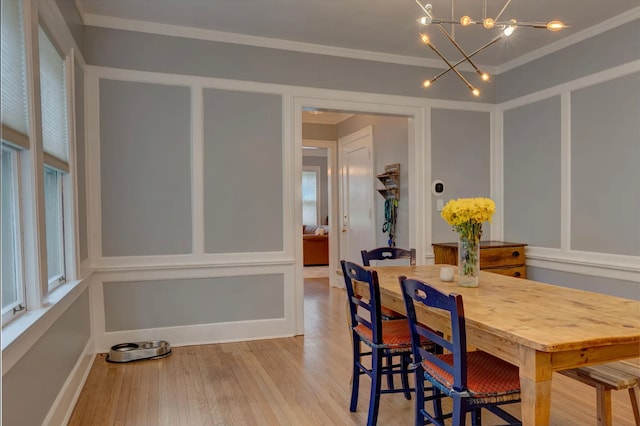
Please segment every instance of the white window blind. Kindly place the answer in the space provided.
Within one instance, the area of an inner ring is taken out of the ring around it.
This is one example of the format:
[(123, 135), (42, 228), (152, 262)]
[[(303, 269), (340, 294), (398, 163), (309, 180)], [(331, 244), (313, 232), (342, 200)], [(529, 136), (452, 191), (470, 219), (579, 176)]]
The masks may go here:
[[(39, 27), (39, 46), (40, 68), (41, 99), (43, 144), (44, 152), (64, 163), (68, 163), (68, 133), (67, 110), (67, 100), (65, 71), (65, 62), (43, 29)], [(50, 164), (45, 155), (45, 162), (57, 168), (58, 164)]]
[[(5, 137), (10, 142), (28, 148), (28, 139), (26, 139), (28, 132), (27, 97), (26, 81), (25, 48), (22, 13), (20, 0), (2, 0), (1, 5), (1, 78), (2, 94), (1, 98), (2, 116), (2, 125), (26, 136), (18, 140)], [(27, 146), (23, 146), (26, 142)]]

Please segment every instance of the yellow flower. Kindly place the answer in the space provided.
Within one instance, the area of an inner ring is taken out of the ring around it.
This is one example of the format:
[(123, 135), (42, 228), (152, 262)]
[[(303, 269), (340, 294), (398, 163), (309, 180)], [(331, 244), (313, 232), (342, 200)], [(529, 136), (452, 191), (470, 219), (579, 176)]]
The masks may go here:
[(488, 198), (459, 198), (461, 199), (450, 200), (444, 207), (440, 215), (452, 226), (455, 231), (459, 233), (461, 238), (472, 240), (479, 240), (482, 234), (482, 223), (486, 221), (491, 222), (492, 217), (495, 212), (495, 205), (494, 201)]

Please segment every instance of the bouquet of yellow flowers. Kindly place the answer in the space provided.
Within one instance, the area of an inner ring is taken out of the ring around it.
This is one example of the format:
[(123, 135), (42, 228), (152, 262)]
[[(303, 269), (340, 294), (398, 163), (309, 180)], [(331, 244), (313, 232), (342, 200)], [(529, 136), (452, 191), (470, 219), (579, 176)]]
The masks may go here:
[(462, 238), (470, 241), (479, 240), (482, 234), (482, 223), (486, 221), (491, 222), (492, 216), (495, 212), (495, 205), (494, 201), (488, 198), (459, 198), (461, 199), (450, 200), (443, 208), (441, 215), (453, 228)]
[(479, 274), (479, 251), (480, 239), (482, 235), (482, 223), (486, 221), (491, 222), (492, 216), (495, 212), (495, 204), (493, 200), (486, 198), (459, 198), (461, 199), (450, 200), (442, 210), (441, 215), (453, 228), (460, 236), (458, 255), (458, 268), (459, 274), (458, 281), (459, 285), (467, 287), (477, 287)]

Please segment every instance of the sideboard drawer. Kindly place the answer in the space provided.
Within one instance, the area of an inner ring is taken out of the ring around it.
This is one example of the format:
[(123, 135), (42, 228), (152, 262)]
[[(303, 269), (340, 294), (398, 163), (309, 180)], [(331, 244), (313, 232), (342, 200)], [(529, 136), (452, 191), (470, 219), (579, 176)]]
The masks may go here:
[(525, 264), (525, 257), (524, 246), (517, 247), (491, 248), (485, 248), (480, 250), (480, 265), (481, 269), (485, 269), (503, 266), (520, 266)]
[(482, 268), (483, 271), (495, 273), (519, 278), (526, 278), (526, 266), (516, 266), (518, 267), (498, 268), (487, 268), (489, 269)]
[[(481, 241), (480, 246), (480, 269), (485, 271), (492, 272), (515, 277), (526, 278), (525, 253), (525, 248), (526, 244), (497, 241)], [(433, 245), (436, 264), (450, 264), (457, 265), (457, 256), (458, 244), (453, 242), (448, 243), (434, 243)]]

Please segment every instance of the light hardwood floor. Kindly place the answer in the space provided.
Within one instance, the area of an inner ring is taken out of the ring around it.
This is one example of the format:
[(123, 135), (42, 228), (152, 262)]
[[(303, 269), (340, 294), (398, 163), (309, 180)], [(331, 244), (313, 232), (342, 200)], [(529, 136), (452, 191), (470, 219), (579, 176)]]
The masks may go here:
[[(305, 336), (291, 338), (173, 348), (173, 355), (167, 358), (123, 364), (105, 362), (105, 354), (98, 354), (71, 418), (69, 425), (152, 425), (183, 426), (218, 425), (366, 425), (370, 380), (365, 377), (361, 379), (358, 411), (349, 413), (351, 345), (345, 318), (345, 291), (329, 287), (327, 278), (305, 279)], [(595, 390), (556, 373), (553, 378), (551, 422), (552, 426), (595, 425)], [(378, 425), (413, 425), (413, 400), (407, 402), (401, 394), (382, 394)], [(622, 391), (613, 393), (614, 424), (622, 426), (634, 425), (627, 392)], [(501, 421), (487, 412), (483, 412), (483, 424), (498, 425)], [(520, 408), (518, 403), (509, 408), (519, 417)]]

